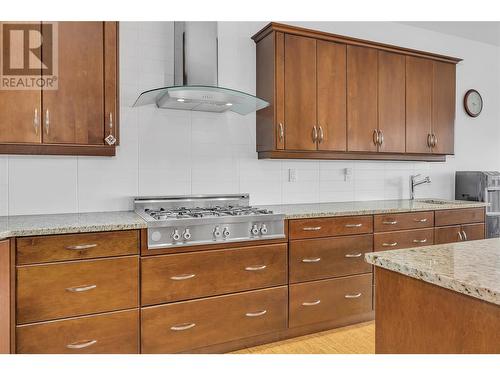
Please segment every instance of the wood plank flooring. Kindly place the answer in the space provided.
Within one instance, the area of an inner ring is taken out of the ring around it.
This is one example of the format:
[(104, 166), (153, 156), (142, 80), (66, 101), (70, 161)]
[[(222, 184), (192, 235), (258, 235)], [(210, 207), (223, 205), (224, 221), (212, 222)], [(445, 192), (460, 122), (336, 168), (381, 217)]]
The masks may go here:
[(368, 322), (304, 336), (244, 349), (234, 352), (236, 354), (375, 354), (375, 322)]

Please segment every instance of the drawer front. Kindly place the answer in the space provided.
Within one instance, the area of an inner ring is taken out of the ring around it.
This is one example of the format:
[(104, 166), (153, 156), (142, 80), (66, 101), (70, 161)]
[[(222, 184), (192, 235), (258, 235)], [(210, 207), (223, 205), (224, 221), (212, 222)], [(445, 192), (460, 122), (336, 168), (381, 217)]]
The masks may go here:
[(141, 299), (142, 305), (149, 305), (190, 299), (287, 284), (287, 244), (279, 244), (220, 250), (150, 257), (141, 259)]
[(462, 225), (462, 229), (465, 233), (464, 240), (480, 240), (485, 238), (485, 226), (484, 222), (479, 224), (470, 224)]
[(17, 266), (17, 324), (69, 317), (88, 314), (138, 307), (138, 283), (139, 269), (137, 256), (99, 260), (57, 263), (33, 266)]
[(411, 229), (430, 228), (434, 226), (434, 211), (428, 211), (426, 212), (407, 213), (374, 215), (374, 232), (382, 232)]
[(485, 220), (485, 212), (483, 208), (471, 208), (469, 209), (459, 209), (436, 211), (435, 214), (435, 226), (444, 226), (484, 222)]
[(420, 229), (405, 231), (378, 233), (374, 233), (374, 251), (390, 250), (423, 246), (434, 245), (434, 228), (429, 229)]
[(443, 244), (456, 242), (460, 242), (462, 239), (462, 235), (461, 231), (462, 229), (460, 225), (455, 226), (451, 226), (435, 228), (435, 244)]
[(317, 239), (297, 240), (290, 242), (289, 255), (289, 271), (291, 283), (316, 280), (332, 277), (344, 276), (370, 272), (373, 267), (364, 261), (364, 254), (373, 250), (373, 234), (364, 235), (335, 237)]
[(299, 239), (323, 237), (358, 234), (373, 233), (373, 217), (369, 215), (367, 216), (331, 217), (327, 218), (303, 219), (289, 220), (289, 235), (290, 239)]
[(349, 316), (366, 313), (372, 310), (372, 274), (366, 274), (333, 279), (290, 285), (290, 296), (289, 327), (294, 327), (326, 321), (335, 321)]
[(124, 231), (93, 233), (29, 237), (17, 239), (17, 265), (82, 259), (129, 255), (138, 254), (139, 246), (139, 232), (136, 230)]
[(202, 347), (286, 329), (287, 325), (287, 286), (222, 296), (145, 308), (141, 312), (141, 343), (142, 353), (174, 353), (183, 352)]
[(139, 314), (138, 309), (120, 312), (103, 314), (92, 316), (68, 319), (50, 322), (30, 324), (16, 327), (16, 353), (21, 354), (134, 354), (139, 352)]

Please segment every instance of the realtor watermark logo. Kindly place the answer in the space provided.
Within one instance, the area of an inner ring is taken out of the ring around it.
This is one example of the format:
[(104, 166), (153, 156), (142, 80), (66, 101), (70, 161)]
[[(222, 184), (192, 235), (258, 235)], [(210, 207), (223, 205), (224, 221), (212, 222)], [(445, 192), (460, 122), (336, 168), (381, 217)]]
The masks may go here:
[(41, 24), (36, 22), (0, 22), (0, 90), (56, 90), (58, 86), (58, 37), (57, 22), (45, 22)]

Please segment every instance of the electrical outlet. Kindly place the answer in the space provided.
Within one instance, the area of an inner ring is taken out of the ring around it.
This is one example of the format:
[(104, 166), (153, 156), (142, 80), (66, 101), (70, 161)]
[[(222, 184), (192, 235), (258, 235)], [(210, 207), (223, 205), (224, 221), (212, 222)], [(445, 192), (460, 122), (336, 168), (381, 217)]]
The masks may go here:
[(297, 174), (297, 170), (295, 169), (289, 169), (289, 182), (297, 182), (298, 175)]
[(352, 175), (352, 168), (345, 168), (344, 171), (344, 181), (349, 181), (351, 179)]

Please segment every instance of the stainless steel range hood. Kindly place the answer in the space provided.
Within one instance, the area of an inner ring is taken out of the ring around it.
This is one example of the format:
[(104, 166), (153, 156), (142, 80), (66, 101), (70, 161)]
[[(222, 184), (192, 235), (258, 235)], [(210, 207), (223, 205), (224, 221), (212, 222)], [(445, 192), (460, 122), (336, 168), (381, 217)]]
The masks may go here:
[(217, 22), (174, 22), (174, 86), (162, 87), (142, 92), (133, 106), (139, 106), (153, 104), (160, 108), (213, 112), (220, 112), (231, 111), (244, 115), (256, 111), (269, 105), (266, 101), (247, 93), (218, 86), (218, 39)]

